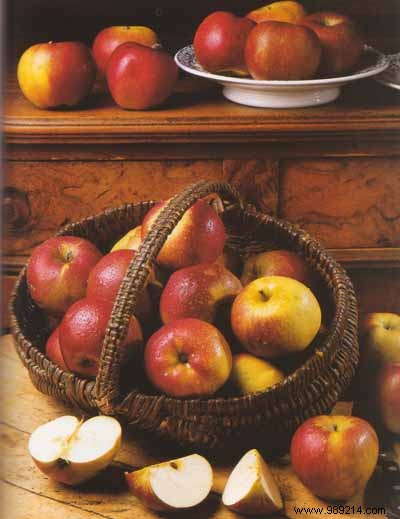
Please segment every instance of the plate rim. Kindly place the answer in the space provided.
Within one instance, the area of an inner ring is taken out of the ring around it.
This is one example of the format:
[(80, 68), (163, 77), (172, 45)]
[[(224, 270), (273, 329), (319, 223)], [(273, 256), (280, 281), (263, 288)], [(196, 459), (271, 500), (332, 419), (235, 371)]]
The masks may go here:
[(192, 43), (183, 47), (175, 53), (174, 59), (179, 68), (189, 73), (206, 79), (213, 80), (218, 82), (235, 84), (239, 86), (268, 87), (314, 87), (319, 87), (341, 84), (377, 75), (386, 70), (390, 63), (389, 57), (373, 47), (368, 45), (364, 45), (364, 52), (368, 51), (374, 53), (379, 59), (383, 59), (383, 63), (380, 66), (376, 65), (374, 69), (345, 76), (339, 76), (332, 78), (328, 78), (304, 80), (257, 80), (249, 78), (243, 78), (231, 76), (226, 76), (196, 69), (186, 65), (180, 61), (180, 56), (183, 51), (194, 53), (194, 48)]

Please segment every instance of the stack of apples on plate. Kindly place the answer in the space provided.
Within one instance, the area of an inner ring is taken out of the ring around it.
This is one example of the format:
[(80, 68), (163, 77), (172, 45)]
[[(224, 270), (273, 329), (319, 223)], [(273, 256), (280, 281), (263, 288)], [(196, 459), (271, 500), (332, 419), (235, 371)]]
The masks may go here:
[(359, 62), (363, 49), (363, 39), (355, 24), (347, 15), (326, 11), (307, 14), (299, 1), (285, 0), (268, 4), (250, 12), (244, 18), (225, 11), (216, 11), (205, 18), (197, 28), (194, 38), (194, 49), (198, 61), (205, 70), (213, 73), (228, 74), (244, 77), (249, 76), (257, 80), (304, 80), (320, 77), (340, 76), (348, 73)]

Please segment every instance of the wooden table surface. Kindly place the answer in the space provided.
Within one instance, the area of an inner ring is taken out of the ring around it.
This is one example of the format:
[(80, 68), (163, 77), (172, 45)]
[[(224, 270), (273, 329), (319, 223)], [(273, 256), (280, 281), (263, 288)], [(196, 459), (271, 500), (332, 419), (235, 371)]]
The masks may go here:
[[(1, 476), (0, 517), (10, 519), (54, 519), (70, 517), (77, 519), (103, 518), (108, 519), (150, 519), (160, 517), (188, 519), (232, 519), (241, 517), (222, 506), (220, 494), (230, 468), (213, 465), (214, 471), (214, 482), (213, 491), (204, 503), (192, 510), (174, 514), (158, 514), (145, 508), (128, 490), (123, 477), (123, 472), (127, 465), (138, 468), (157, 461), (173, 457), (173, 453), (168, 453), (158, 441), (146, 439), (125, 431), (121, 450), (114, 463), (92, 481), (74, 488), (67, 487), (49, 479), (36, 468), (28, 453), (27, 446), (30, 433), (39, 425), (62, 415), (74, 413), (72, 409), (37, 391), (32, 384), (14, 349), (11, 336), (5, 336), (0, 339), (1, 384), (0, 393), (1, 425)], [(270, 464), (282, 493), (286, 509), (278, 517), (286, 516), (290, 518), (319, 518), (321, 513), (296, 513), (293, 507), (320, 507), (324, 509), (321, 515), (327, 515), (327, 506), (332, 504), (318, 499), (305, 488), (293, 473), (288, 457)], [(354, 497), (346, 505), (357, 507), (383, 507), (381, 476), (378, 469), (365, 490)], [(358, 518), (364, 514), (339, 514), (331, 517)], [(341, 414), (346, 408), (346, 404), (340, 404), (335, 410)], [(368, 514), (368, 518), (384, 516), (377, 514)], [(236, 461), (233, 453), (232, 464)]]

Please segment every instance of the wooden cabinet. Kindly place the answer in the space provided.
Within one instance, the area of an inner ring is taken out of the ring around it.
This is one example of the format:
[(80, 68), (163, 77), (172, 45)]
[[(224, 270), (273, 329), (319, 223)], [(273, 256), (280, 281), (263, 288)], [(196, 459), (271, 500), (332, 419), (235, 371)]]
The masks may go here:
[[(316, 108), (283, 110), (259, 109), (236, 105), (223, 99), (218, 89), (208, 83), (183, 77), (171, 99), (161, 109), (144, 112), (118, 110), (107, 95), (95, 93), (85, 107), (69, 111), (42, 111), (35, 108), (21, 95), (15, 80), (15, 70), (11, 68), (4, 108), (5, 151), (3, 268), (5, 292), (28, 257), (33, 247), (57, 231), (62, 225), (110, 207), (137, 200), (166, 198), (188, 184), (201, 178), (225, 179), (237, 187), (246, 200), (262, 210), (296, 223), (317, 237), (348, 268), (356, 286), (362, 311), (381, 310), (400, 311), (398, 296), (400, 285), (400, 145), (400, 94), (371, 80), (364, 80), (346, 87), (337, 102)], [(333, 2), (342, 10), (359, 17), (364, 27), (381, 48), (392, 48), (397, 40), (389, 28), (400, 12), (397, 3), (388, 1), (378, 3), (371, 0), (361, 9), (358, 2)], [(21, 45), (21, 30), (25, 35), (24, 43), (35, 37), (26, 28), (26, 22), (17, 23), (22, 3), (17, 1), (11, 13), (15, 30), (14, 51)], [(387, 30), (381, 33), (371, 22), (374, 10), (378, 9), (378, 18)], [(97, 7), (97, 29), (103, 25), (100, 10), (105, 17), (105, 2), (99, 1)], [(157, 6), (150, 2), (147, 15), (155, 16)], [(177, 6), (173, 3), (162, 12), (171, 14)], [(192, 13), (189, 20), (201, 19), (200, 14)], [(127, 3), (121, 2), (121, 10), (128, 10)], [(202, 9), (213, 10), (206, 1)], [(172, 38), (171, 46), (176, 48), (178, 42)]]

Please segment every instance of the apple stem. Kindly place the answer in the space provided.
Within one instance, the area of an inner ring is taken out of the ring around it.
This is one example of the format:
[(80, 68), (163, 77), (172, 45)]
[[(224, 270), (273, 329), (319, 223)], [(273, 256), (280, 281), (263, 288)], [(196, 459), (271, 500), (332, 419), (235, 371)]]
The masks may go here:
[(185, 353), (181, 352), (180, 354), (179, 352), (179, 362), (185, 364), (188, 362), (188, 355)]
[(259, 293), (264, 301), (268, 301), (269, 299), (269, 298), (265, 293), (263, 290), (259, 290)]
[(178, 470), (178, 465), (174, 462), (170, 462), (170, 465), (173, 469)]

